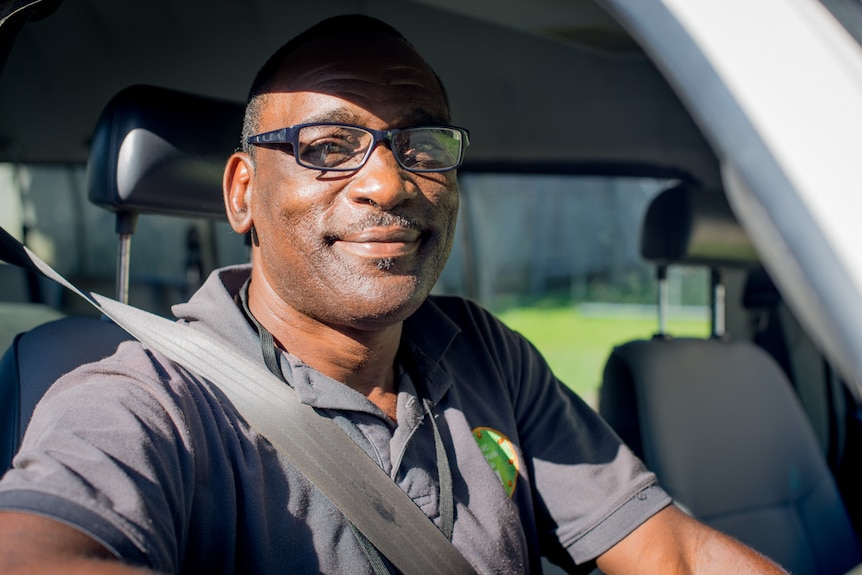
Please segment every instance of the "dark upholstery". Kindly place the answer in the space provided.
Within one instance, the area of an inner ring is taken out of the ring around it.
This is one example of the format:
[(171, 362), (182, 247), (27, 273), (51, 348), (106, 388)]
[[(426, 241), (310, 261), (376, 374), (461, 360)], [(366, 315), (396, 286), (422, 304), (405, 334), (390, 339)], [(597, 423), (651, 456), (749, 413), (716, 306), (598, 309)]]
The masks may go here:
[[(710, 525), (737, 538), (773, 558), (796, 575), (842, 575), (862, 560), (858, 541), (814, 433), (783, 370), (770, 355), (752, 343), (727, 339), (675, 339), (669, 336), (629, 342), (614, 349), (606, 365), (600, 394), (599, 411), (625, 442), (640, 455), (681, 507)], [(710, 209), (706, 217), (691, 206), (716, 207), (718, 199), (702, 197), (706, 192), (688, 188), (659, 195), (644, 224), (644, 256), (661, 265), (673, 264), (676, 257), (709, 266), (709, 252), (724, 266), (734, 261), (746, 267), (752, 263), (743, 250), (742, 233), (727, 209), (725, 222), (715, 219), (720, 210)], [(710, 249), (692, 254), (691, 222), (707, 222), (712, 230), (722, 230), (734, 244), (723, 248), (718, 244), (723, 234), (711, 234)], [(674, 199), (683, 205), (672, 206)]]
[(88, 196), (91, 202), (110, 210), (140, 214), (151, 213), (217, 218), (226, 218), (222, 192), (223, 170), (228, 157), (240, 144), (244, 107), (240, 104), (222, 101), (150, 86), (137, 85), (122, 91), (108, 103), (95, 130), (87, 171)]
[[(220, 218), (225, 218), (221, 187), (223, 168), (228, 157), (240, 141), (243, 106), (149, 86), (134, 86), (118, 94), (106, 107), (95, 130), (87, 175), (90, 200), (112, 211), (134, 215), (143, 213)], [(37, 401), (57, 378), (80, 365), (94, 361), (111, 354), (121, 342), (132, 338), (112, 323), (90, 318), (64, 318), (44, 324), (18, 337), (0, 361), (0, 454), (4, 470), (8, 468)]]
[(757, 255), (746, 234), (736, 221), (724, 195), (717, 192), (709, 193), (688, 184), (681, 184), (665, 191), (654, 198), (647, 210), (642, 226), (640, 247), (643, 258), (657, 265), (677, 264), (710, 266), (714, 267), (754, 265), (757, 261)]
[(132, 339), (130, 335), (112, 323), (95, 318), (69, 317), (46, 323), (18, 336), (0, 361), (0, 408), (4, 412), (0, 416), (0, 433), (2, 437), (0, 445), (0, 464), (5, 472), (11, 465), (11, 461), (19, 445), (36, 404), (51, 384), (73, 368), (112, 355), (120, 343)]
[(751, 269), (747, 275), (743, 291), (743, 305), (756, 319), (752, 341), (765, 350), (778, 362), (791, 384), (795, 384), (790, 356), (779, 309), (782, 299), (776, 287), (763, 268)]
[(746, 342), (661, 338), (628, 343), (615, 349), (607, 363), (600, 405), (601, 414), (641, 456), (680, 505), (707, 524), (732, 535), (782, 563), (795, 574), (842, 574), (862, 559), (850, 522), (813, 432), (782, 370), (763, 350)]

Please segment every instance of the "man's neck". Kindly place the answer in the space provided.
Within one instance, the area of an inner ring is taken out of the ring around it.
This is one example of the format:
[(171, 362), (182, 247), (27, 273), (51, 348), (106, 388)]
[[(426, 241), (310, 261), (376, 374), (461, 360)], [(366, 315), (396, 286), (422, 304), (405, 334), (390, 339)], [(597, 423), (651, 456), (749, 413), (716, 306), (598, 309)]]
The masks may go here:
[(384, 411), (392, 420), (396, 418), (397, 380), (395, 376), (395, 362), (400, 342), (403, 323), (399, 322), (379, 329), (367, 330), (329, 325), (311, 318), (280, 302), (276, 305), (267, 305), (271, 298), (262, 297), (259, 292), (255, 298), (254, 283), (249, 288), (249, 306), (251, 312), (262, 326), (271, 333), (278, 347), (285, 350), (320, 372), (360, 392)]

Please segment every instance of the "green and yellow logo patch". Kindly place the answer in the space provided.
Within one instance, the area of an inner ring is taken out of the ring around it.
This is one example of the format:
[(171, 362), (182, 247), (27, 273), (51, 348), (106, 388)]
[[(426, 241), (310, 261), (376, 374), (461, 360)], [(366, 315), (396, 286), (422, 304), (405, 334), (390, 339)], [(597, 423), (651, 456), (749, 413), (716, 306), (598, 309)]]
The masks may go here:
[(500, 432), (492, 428), (486, 427), (477, 427), (472, 433), (479, 447), (492, 469), (499, 477), (506, 492), (510, 498), (513, 496), (517, 482), (519, 470), (519, 461), (512, 442)]

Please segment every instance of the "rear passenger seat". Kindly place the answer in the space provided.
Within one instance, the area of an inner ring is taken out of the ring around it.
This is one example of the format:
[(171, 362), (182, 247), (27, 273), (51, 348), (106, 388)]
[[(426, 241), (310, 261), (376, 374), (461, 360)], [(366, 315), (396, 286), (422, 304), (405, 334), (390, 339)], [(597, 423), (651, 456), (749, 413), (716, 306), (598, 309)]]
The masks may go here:
[(17, 334), (30, 329), (42, 323), (62, 317), (62, 313), (46, 305), (39, 303), (33, 303), (30, 287), (29, 280), (25, 271), (15, 266), (0, 263), (0, 357), (5, 352)]

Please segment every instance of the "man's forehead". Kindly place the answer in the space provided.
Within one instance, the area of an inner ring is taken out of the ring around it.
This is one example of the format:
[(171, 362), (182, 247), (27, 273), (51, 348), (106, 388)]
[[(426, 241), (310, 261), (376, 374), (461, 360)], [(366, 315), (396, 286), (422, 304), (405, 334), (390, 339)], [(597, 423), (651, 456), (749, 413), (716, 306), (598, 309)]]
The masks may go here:
[(363, 88), (363, 84), (392, 88), (404, 87), (430, 90), (443, 95), (438, 79), (429, 65), (410, 44), (401, 38), (393, 36), (383, 36), (371, 39), (362, 36), (360, 41), (354, 38), (340, 36), (334, 39), (318, 39), (308, 42), (292, 51), (283, 61), (275, 78), (276, 90), (291, 91), (318, 91), (327, 92), (340, 89)]
[(438, 90), (439, 84), (435, 75), (428, 65), (417, 56), (413, 57), (403, 51), (399, 53), (373, 54), (375, 53), (339, 54), (317, 53), (308, 58), (302, 59), (300, 53), (284, 62), (277, 75), (274, 83), (278, 88), (287, 91), (325, 91), (353, 86), (359, 89), (365, 85), (395, 88), (399, 87)]
[(430, 71), (399, 65), (388, 65), (384, 61), (374, 65), (364, 64), (350, 65), (350, 61), (316, 66), (304, 66), (300, 68), (284, 68), (273, 84), (274, 92), (313, 92), (335, 94), (340, 93), (376, 91), (397, 93), (401, 91), (416, 92), (427, 92), (429, 97), (442, 95), (436, 78)]
[[(305, 118), (302, 122), (309, 123), (324, 123), (328, 122), (335, 123), (355, 124), (360, 123), (365, 119), (366, 114), (351, 107), (337, 106), (333, 106), (330, 110), (322, 107), (318, 107), (313, 114)], [(420, 107), (404, 108), (400, 119), (409, 125), (438, 124), (446, 122), (446, 118)]]
[[(269, 90), (264, 107), (265, 112), (290, 117), (291, 121), (347, 121), (335, 118), (335, 114), (362, 116), (364, 112), (388, 119), (413, 117), (418, 120), (442, 122), (448, 119), (446, 99), (438, 80), (429, 66), (420, 59), (388, 54), (378, 59), (365, 57), (361, 54), (328, 60), (325, 54), (314, 54), (314, 57), (302, 61), (294, 57), (284, 63)], [(321, 114), (330, 115), (331, 119), (317, 119)]]
[(304, 91), (276, 92), (267, 95), (261, 108), (262, 114), (263, 128), (274, 129), (281, 126), (305, 123), (330, 122), (361, 125), (378, 128), (391, 128), (408, 126), (445, 124), (449, 122), (448, 112), (443, 103), (437, 98), (404, 97), (403, 92), (391, 95), (388, 102), (382, 97), (375, 98), (357, 91), (348, 94)]

